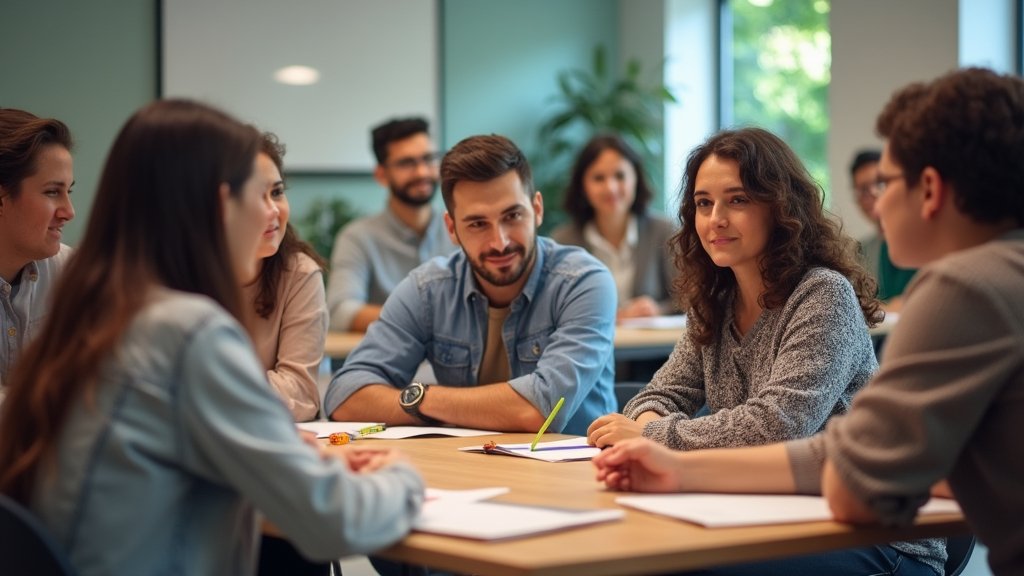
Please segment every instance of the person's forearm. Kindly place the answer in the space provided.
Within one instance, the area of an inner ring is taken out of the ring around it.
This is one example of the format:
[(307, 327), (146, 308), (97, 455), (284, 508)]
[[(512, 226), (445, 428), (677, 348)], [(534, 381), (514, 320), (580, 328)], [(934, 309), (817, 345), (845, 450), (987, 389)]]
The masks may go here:
[(368, 305), (362, 307), (355, 315), (352, 320), (349, 330), (355, 332), (365, 332), (371, 323), (378, 319), (382, 307), (378, 305)]
[(534, 406), (521, 396), (507, 383), (467, 387), (431, 386), (428, 391), (420, 408), (423, 414), (445, 423), (463, 427), (503, 431), (521, 431), (532, 432), (538, 430), (545, 418)]
[(331, 413), (330, 418), (337, 421), (384, 422), (390, 425), (414, 425), (422, 423), (402, 410), (398, 402), (399, 390), (387, 384), (374, 384), (359, 389), (350, 396)]
[(680, 453), (680, 461), (685, 470), (681, 482), (682, 490), (688, 492), (762, 493), (791, 494), (796, 490), (786, 451), (782, 443), (755, 447), (711, 449)]

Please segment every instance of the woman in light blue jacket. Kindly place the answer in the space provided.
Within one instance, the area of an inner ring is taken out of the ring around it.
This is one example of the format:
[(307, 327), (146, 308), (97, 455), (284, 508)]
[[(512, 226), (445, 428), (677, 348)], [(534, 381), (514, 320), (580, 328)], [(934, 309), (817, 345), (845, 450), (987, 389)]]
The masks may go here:
[(253, 574), (260, 511), (309, 558), (325, 560), (384, 547), (405, 536), (422, 502), (423, 484), (415, 469), (391, 450), (345, 451), (326, 458), (301, 440), (288, 411), (274, 394), (241, 324), (240, 279), (255, 277), (257, 243), (273, 215), (268, 185), (255, 170), (260, 133), (209, 107), (181, 100), (157, 102), (140, 110), (124, 125), (108, 156), (85, 237), (58, 287), (52, 311), (37, 339), (26, 350), (11, 375), (0, 424), (0, 491), (28, 506), (56, 538), (81, 576), (105, 574)]

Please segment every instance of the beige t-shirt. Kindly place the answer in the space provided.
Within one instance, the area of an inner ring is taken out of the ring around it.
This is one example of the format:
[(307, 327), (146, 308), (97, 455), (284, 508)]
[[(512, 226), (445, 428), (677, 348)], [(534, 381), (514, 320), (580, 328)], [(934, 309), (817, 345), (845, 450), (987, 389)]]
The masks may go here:
[(511, 377), (510, 363), (505, 348), (502, 335), (502, 327), (510, 312), (510, 307), (497, 308), (488, 307), (488, 323), (487, 338), (484, 353), (482, 357), (478, 377), (478, 384), (486, 384), (508, 382)]

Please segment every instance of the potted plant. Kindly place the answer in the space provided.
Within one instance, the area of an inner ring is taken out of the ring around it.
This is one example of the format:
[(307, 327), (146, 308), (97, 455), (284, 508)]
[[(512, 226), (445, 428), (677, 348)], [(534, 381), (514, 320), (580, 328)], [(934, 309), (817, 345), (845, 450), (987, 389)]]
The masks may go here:
[(328, 199), (320, 198), (314, 201), (306, 213), (296, 224), (301, 237), (310, 243), (319, 254), (329, 261), (335, 238), (341, 228), (359, 215), (349, 204), (342, 199), (338, 198)]

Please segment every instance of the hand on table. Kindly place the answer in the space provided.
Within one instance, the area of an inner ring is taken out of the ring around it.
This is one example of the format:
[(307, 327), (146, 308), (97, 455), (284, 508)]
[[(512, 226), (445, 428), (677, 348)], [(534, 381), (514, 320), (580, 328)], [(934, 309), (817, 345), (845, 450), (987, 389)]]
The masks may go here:
[(601, 448), (607, 447), (625, 439), (641, 437), (645, 425), (650, 422), (661, 418), (660, 414), (649, 411), (641, 414), (634, 420), (617, 413), (610, 414), (597, 418), (588, 428), (588, 443)]
[(597, 471), (596, 479), (604, 484), (610, 489), (620, 491), (655, 492), (675, 492), (680, 490), (683, 471), (678, 459), (679, 453), (645, 438), (634, 438), (616, 444), (604, 450), (591, 460)]

